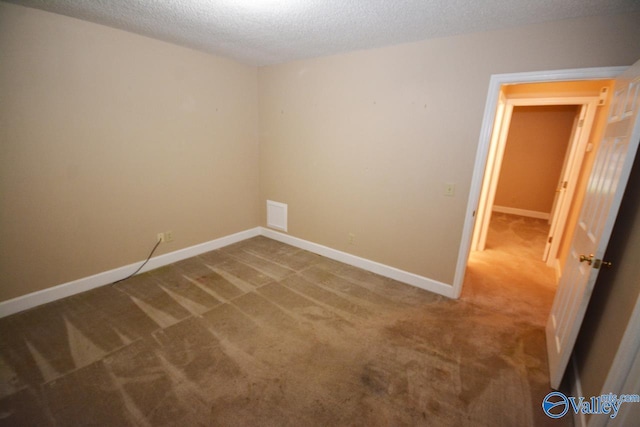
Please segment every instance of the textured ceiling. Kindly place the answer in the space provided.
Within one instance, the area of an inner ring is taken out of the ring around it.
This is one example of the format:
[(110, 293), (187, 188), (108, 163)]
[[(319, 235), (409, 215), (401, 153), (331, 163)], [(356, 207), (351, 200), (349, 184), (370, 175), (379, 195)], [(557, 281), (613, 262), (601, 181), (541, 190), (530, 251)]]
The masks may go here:
[(623, 13), (640, 10), (640, 0), (183, 0), (8, 0), (15, 3), (110, 26), (234, 59), (250, 65), (263, 65), (432, 38), (584, 16)]

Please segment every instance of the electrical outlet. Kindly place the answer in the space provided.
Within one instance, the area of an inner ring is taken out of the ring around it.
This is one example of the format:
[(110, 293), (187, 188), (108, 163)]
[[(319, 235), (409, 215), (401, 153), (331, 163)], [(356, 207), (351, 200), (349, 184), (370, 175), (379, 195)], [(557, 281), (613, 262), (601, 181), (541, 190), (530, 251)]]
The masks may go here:
[(173, 241), (173, 232), (171, 231), (165, 231), (167, 232), (162, 232), (157, 234), (157, 240), (161, 241), (159, 242), (167, 243)]
[(455, 184), (453, 183), (445, 183), (444, 191), (444, 195), (447, 196), (454, 196), (455, 192)]
[(356, 235), (352, 232), (349, 232), (347, 236), (348, 238), (348, 243), (352, 245), (356, 243), (354, 243)]

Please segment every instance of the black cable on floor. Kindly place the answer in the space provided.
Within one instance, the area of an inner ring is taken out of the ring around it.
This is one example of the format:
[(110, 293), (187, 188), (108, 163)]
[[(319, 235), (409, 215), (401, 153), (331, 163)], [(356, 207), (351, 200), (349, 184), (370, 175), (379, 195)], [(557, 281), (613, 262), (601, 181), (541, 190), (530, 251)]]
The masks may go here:
[(134, 276), (135, 275), (146, 265), (153, 255), (155, 251), (159, 245), (162, 241), (160, 238), (157, 243), (155, 245), (147, 258), (139, 268), (134, 272), (128, 276), (124, 278), (111, 283), (111, 285), (113, 285), (126, 280)]

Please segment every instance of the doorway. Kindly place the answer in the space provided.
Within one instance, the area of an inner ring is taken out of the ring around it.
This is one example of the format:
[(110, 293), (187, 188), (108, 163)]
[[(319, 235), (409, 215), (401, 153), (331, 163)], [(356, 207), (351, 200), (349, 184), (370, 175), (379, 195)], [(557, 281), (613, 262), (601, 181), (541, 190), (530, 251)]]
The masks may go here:
[[(598, 104), (604, 104), (609, 87), (598, 81), (516, 85), (519, 89), (501, 87), (500, 99), (492, 134), (471, 246), (472, 251), (484, 251), (493, 211), (499, 210), (520, 215), (548, 219), (550, 227), (542, 258), (550, 267), (557, 267), (558, 252), (576, 190), (576, 186), (585, 154), (589, 150), (590, 138)], [(582, 96), (567, 96), (572, 93), (577, 93)], [(547, 91), (542, 95), (541, 89)]]
[[(469, 198), (453, 286), (453, 297), (458, 298), (461, 293), (468, 261), (471, 251), (471, 246), (476, 216), (478, 211), (481, 192), (486, 168), (490, 154), (490, 142), (499, 104), (500, 90), (504, 85), (518, 85), (528, 83), (536, 83), (541, 84), (563, 82), (570, 86), (575, 83), (613, 78), (623, 71), (625, 67), (599, 68), (510, 74), (501, 74), (492, 76), (489, 83), (489, 89), (483, 121), (480, 133), (480, 137), (471, 185)], [(578, 177), (577, 187), (584, 186), (583, 177)], [(574, 213), (570, 211), (569, 221)]]
[[(601, 266), (607, 264), (603, 260), (611, 232), (629, 176), (629, 172), (638, 146), (640, 131), (640, 90), (640, 61), (626, 70), (602, 69), (562, 71), (561, 75), (589, 75), (613, 73), (615, 89), (610, 112), (608, 108), (603, 108), (603, 128), (596, 140), (599, 144), (593, 147), (594, 155), (586, 157), (581, 178), (584, 184), (577, 187), (588, 189), (583, 195), (584, 205), (582, 200), (577, 201), (578, 213), (569, 237), (570, 255), (564, 264), (565, 273), (562, 277), (546, 327), (546, 341), (549, 360), (551, 386), (557, 389), (561, 381), (594, 284)], [(472, 218), (481, 186), (480, 171), (475, 168), (468, 212)], [(484, 120), (476, 164), (484, 167), (489, 125)], [(470, 243), (466, 244), (472, 231), (473, 220), (467, 216), (460, 253), (464, 257), (469, 255)], [(454, 279), (455, 296), (459, 295), (464, 277), (464, 272)], [(506, 76), (492, 76), (492, 85)], [(487, 100), (488, 107), (496, 101)], [(463, 258), (459, 258), (459, 268)]]
[[(552, 266), (546, 263), (543, 257), (549, 254), (551, 227), (555, 220), (555, 235), (560, 239), (569, 214), (578, 176), (587, 148), (603, 82), (599, 81), (512, 85), (502, 86), (493, 129), (473, 239), (473, 248), (468, 259), (464, 295), (480, 306), (499, 304), (521, 321), (544, 328), (556, 290), (558, 274), (555, 266), (559, 245), (557, 241), (551, 256)], [(566, 196), (560, 202), (558, 195)]]
[(548, 317), (560, 274), (557, 261), (560, 245), (576, 190), (577, 181), (590, 140), (600, 93), (608, 94), (608, 82), (596, 80), (583, 82), (562, 82), (538, 84), (507, 85), (500, 88), (499, 103), (493, 129), (472, 242), (472, 249), (467, 266), (467, 294), (481, 304), (488, 298), (493, 301), (504, 301), (519, 318), (535, 325), (544, 326)]
[[(567, 191), (562, 186), (562, 175), (567, 168), (571, 139), (577, 145), (579, 137), (576, 131), (582, 105), (537, 105), (533, 106), (517, 106), (513, 109), (501, 163), (496, 169), (498, 177), (493, 203), (488, 206), (486, 219), (478, 215), (477, 224), (487, 219), (482, 242), (482, 252), (472, 251), (468, 265), (468, 273), (477, 277), (467, 280), (466, 286), (476, 286), (480, 275), (489, 276), (496, 289), (483, 290), (492, 294), (501, 293), (499, 299), (509, 295), (508, 301), (528, 300), (529, 306), (521, 307), (527, 312), (537, 304), (535, 324), (544, 324), (556, 283), (556, 270), (545, 263), (544, 256), (548, 254), (552, 218), (559, 218), (552, 211), (559, 212), (558, 195)], [(495, 266), (500, 263), (504, 264), (499, 269)]]

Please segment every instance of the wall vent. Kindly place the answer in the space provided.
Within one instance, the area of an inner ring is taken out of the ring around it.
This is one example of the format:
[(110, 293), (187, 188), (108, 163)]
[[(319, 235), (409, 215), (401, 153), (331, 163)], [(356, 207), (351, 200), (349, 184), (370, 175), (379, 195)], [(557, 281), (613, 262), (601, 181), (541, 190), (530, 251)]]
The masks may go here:
[(287, 232), (287, 213), (288, 205), (283, 203), (267, 200), (267, 226), (274, 229), (281, 230)]

